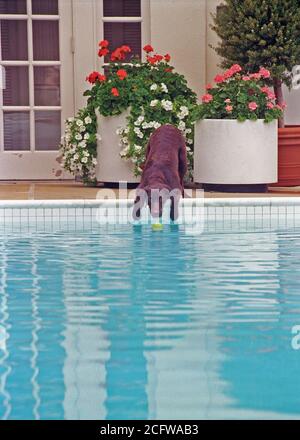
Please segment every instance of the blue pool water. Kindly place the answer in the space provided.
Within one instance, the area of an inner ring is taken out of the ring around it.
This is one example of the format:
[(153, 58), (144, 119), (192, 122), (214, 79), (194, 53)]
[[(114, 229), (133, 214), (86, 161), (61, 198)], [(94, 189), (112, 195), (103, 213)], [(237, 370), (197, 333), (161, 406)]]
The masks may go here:
[(163, 232), (153, 233), (149, 227), (107, 226), (92, 232), (77, 232), (2, 234), (0, 241), (0, 419), (149, 419), (268, 418), (300, 417), (300, 352), (292, 346), (292, 328), (300, 323), (300, 230), (243, 232), (207, 233), (197, 236), (184, 235), (177, 227), (166, 226)]

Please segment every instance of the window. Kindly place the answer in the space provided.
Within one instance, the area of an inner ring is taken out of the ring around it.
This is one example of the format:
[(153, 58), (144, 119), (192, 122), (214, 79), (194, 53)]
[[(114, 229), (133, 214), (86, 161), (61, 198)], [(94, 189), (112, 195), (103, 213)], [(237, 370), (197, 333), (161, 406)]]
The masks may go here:
[(56, 150), (60, 139), (61, 123), (60, 70), (61, 66), (59, 48), (59, 21), (58, 0), (0, 0), (0, 70), (5, 68), (6, 85), (5, 89), (0, 91), (0, 151), (7, 151), (23, 150), (27, 151)]
[(127, 45), (131, 47), (132, 51), (128, 56), (137, 55), (142, 58), (142, 46), (147, 43), (149, 43), (148, 14), (149, 3), (148, 0), (103, 0), (103, 37), (109, 41), (112, 50), (122, 45)]

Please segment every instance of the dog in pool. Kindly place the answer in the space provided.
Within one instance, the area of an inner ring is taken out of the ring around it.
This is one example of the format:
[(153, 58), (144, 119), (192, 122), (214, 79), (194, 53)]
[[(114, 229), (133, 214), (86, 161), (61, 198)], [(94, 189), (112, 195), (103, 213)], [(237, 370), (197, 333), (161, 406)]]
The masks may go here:
[(172, 125), (166, 124), (157, 129), (150, 137), (146, 152), (146, 160), (143, 169), (141, 181), (136, 191), (136, 196), (134, 204), (133, 216), (135, 220), (140, 219), (142, 206), (148, 204), (151, 214), (154, 219), (158, 219), (162, 217), (163, 207), (167, 200), (171, 201), (170, 217), (174, 222), (178, 217), (178, 206), (180, 198), (184, 195), (184, 185), (183, 180), (187, 170), (187, 157), (185, 140), (179, 129)]

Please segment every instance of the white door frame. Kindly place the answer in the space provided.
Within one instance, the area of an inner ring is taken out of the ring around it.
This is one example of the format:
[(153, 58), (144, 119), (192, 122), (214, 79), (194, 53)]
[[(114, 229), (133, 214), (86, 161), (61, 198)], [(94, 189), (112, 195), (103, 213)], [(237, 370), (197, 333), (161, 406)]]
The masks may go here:
[[(74, 76), (73, 55), (72, 51), (73, 45), (73, 4), (72, 0), (59, 0), (59, 16), (43, 15), (34, 15), (33, 18), (41, 20), (59, 20), (60, 61), (33, 61), (32, 28), (31, 0), (27, 0), (27, 15), (0, 15), (0, 19), (27, 20), (28, 42), (28, 53), (29, 61), (25, 61), (13, 62), (0, 60), (0, 64), (4, 66), (13, 65), (24, 65), (29, 67), (29, 82), (30, 86), (29, 95), (29, 107), (3, 107), (2, 94), (0, 94), (0, 180), (47, 180), (72, 178), (69, 174), (63, 171), (57, 160), (58, 156), (58, 150), (54, 151), (35, 151), (34, 110), (61, 110), (61, 120), (62, 132), (64, 127), (64, 120), (74, 114)], [(61, 68), (60, 78), (61, 106), (57, 107), (40, 107), (34, 106), (34, 66), (48, 66), (59, 65)], [(30, 151), (17, 150), (11, 151), (4, 151), (4, 147), (3, 110), (25, 111), (30, 111)]]

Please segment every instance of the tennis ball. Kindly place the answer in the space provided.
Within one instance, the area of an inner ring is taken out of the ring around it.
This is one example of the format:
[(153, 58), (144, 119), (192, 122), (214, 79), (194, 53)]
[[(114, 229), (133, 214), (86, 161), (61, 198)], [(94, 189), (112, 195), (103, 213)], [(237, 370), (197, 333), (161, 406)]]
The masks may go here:
[(163, 225), (161, 224), (152, 224), (152, 230), (155, 231), (162, 231), (163, 229)]

